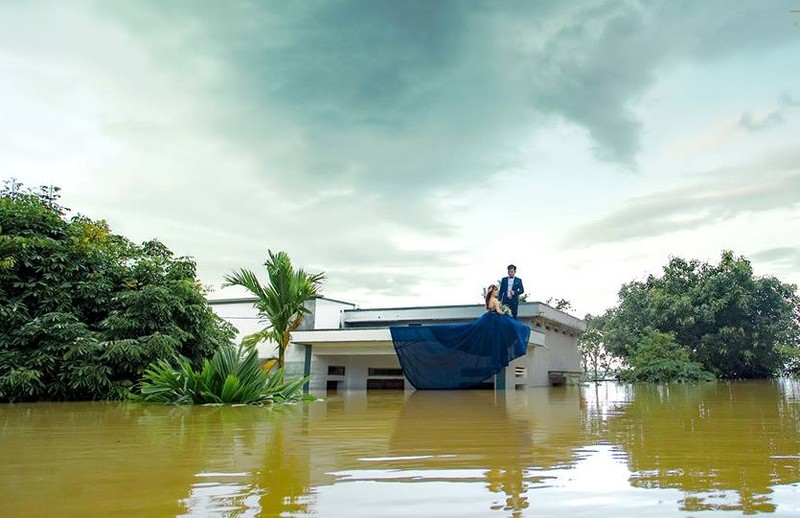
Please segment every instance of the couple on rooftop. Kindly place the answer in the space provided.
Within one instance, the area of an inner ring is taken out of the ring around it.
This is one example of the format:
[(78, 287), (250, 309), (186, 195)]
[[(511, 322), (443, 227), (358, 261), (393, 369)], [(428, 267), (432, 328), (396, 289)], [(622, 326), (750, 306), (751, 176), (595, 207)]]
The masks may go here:
[(503, 314), (502, 305), (506, 305), (511, 311), (511, 316), (516, 320), (518, 310), (519, 298), (524, 292), (522, 280), (516, 276), (516, 266), (510, 263), (507, 268), (508, 276), (502, 279), (499, 287), (494, 284), (490, 285), (487, 290), (485, 301), (487, 312), (493, 312)]
[[(512, 263), (508, 268), (508, 276), (501, 280), (499, 289), (494, 283), (486, 290), (486, 311), (477, 319), (471, 322), (424, 325), (390, 326), (390, 330), (396, 353), (404, 374), (411, 384), (418, 389), (459, 389), (472, 387), (490, 380), (512, 361), (527, 354), (531, 333), (530, 327), (516, 320), (519, 299), (524, 291), (522, 280), (516, 277), (516, 268)], [(510, 318), (506, 318), (501, 302), (511, 311)], [(505, 383), (506, 376), (503, 372), (498, 379)]]

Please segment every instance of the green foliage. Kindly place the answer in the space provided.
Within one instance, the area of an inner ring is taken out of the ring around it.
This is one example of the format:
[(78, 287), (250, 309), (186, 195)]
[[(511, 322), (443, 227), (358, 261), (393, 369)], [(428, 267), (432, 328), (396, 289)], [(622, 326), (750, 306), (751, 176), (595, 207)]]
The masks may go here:
[(602, 330), (596, 325), (597, 318), (590, 315), (586, 315), (587, 329), (580, 337), (578, 341), (578, 348), (581, 355), (584, 373), (592, 380), (599, 380), (611, 371), (614, 358), (606, 349)]
[(324, 273), (310, 274), (301, 269), (295, 270), (289, 257), (285, 252), (274, 253), (270, 250), (265, 264), (269, 281), (266, 286), (262, 285), (255, 274), (251, 270), (242, 269), (226, 276), (224, 286), (238, 285), (245, 288), (258, 298), (254, 305), (265, 328), (244, 339), (243, 343), (252, 346), (262, 341), (271, 340), (277, 343), (279, 368), (283, 368), (286, 349), (291, 339), (291, 333), (299, 328), (305, 314), (309, 312), (306, 303), (319, 295)]
[(211, 360), (205, 360), (202, 370), (195, 370), (187, 359), (177, 356), (173, 359), (175, 367), (164, 359), (158, 360), (146, 370), (140, 386), (140, 395), (134, 396), (137, 400), (156, 403), (194, 404), (262, 404), (268, 402), (284, 402), (299, 401), (303, 399), (302, 388), (309, 378), (299, 378), (283, 383), (283, 371), (279, 369), (271, 373), (262, 368), (255, 348), (246, 348), (243, 355), (241, 350), (226, 346), (217, 350)]
[(690, 351), (676, 342), (672, 334), (659, 332), (649, 327), (645, 332), (639, 347), (630, 361), (631, 368), (620, 372), (620, 379), (629, 382), (648, 382), (657, 383), (675, 381), (679, 382), (698, 381), (712, 381), (716, 378), (712, 374), (704, 370), (701, 364), (690, 360)]
[(544, 302), (548, 305), (560, 311), (568, 312), (573, 309), (570, 301), (566, 299), (550, 297)]
[(222, 345), (229, 344), (236, 332), (212, 312), (195, 277), (195, 264), (189, 257), (176, 257), (161, 243), (153, 241), (138, 245), (112, 233), (105, 221), (94, 221), (82, 216), (66, 217), (67, 209), (58, 205), (58, 189), (43, 187), (37, 191), (25, 190), (18, 183), (8, 182), (0, 192), (0, 401), (65, 400), (123, 398), (153, 360), (180, 354), (197, 366)]
[(643, 282), (632, 282), (623, 286), (619, 293), (620, 303), (601, 319), (609, 352), (632, 362), (650, 329), (671, 334), (676, 342), (687, 350), (691, 361), (699, 363), (706, 370), (723, 379), (771, 377), (796, 364), (797, 350), (800, 339), (800, 300), (794, 285), (782, 283), (773, 277), (755, 277), (749, 261), (742, 257), (734, 257), (732, 252), (724, 251), (718, 265), (672, 258), (661, 277), (650, 276)]

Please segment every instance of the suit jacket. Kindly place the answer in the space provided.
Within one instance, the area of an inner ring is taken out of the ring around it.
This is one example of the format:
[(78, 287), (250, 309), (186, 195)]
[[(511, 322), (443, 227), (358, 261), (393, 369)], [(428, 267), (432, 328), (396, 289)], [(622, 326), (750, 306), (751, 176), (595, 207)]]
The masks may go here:
[(507, 294), (509, 277), (504, 277), (501, 281), (499, 289), (499, 300), (501, 303), (517, 305), (520, 297), (518, 296), (524, 293), (524, 287), (521, 279), (517, 277), (513, 277), (512, 292), (512, 297), (509, 299)]

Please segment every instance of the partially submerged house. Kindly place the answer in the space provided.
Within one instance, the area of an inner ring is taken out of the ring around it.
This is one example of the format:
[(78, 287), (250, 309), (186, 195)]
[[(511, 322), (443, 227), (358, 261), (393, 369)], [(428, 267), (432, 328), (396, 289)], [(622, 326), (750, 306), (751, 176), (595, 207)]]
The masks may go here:
[[(396, 325), (428, 325), (469, 322), (482, 316), (486, 309), (481, 305), (433, 306), (419, 307), (360, 309), (353, 304), (319, 296), (308, 304), (310, 312), (299, 329), (292, 334), (292, 342), (286, 352), (286, 375), (311, 375), (310, 387), (312, 391), (339, 389), (412, 389), (404, 376), (395, 351), (389, 328)], [(567, 377), (580, 372), (580, 355), (578, 349), (578, 337), (587, 328), (584, 321), (540, 302), (526, 302), (519, 305), (518, 320), (532, 328), (527, 354), (511, 362), (503, 371), (486, 382), (498, 389), (545, 386), (563, 383)], [(251, 298), (209, 301), (215, 311), (239, 330), (241, 337), (261, 329)], [(273, 344), (261, 344), (258, 349), (262, 358), (274, 356)]]

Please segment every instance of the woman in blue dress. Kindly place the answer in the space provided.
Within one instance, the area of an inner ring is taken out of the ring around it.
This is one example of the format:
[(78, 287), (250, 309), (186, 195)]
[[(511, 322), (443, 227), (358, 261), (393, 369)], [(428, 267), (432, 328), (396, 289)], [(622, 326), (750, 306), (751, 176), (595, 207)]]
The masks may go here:
[(451, 389), (468, 388), (489, 380), (512, 360), (526, 354), (531, 329), (506, 315), (498, 299), (499, 289), (493, 284), (487, 288), (485, 299), (485, 312), (479, 319), (470, 322), (446, 324), (391, 326), (390, 331), (400, 364), (407, 379), (416, 389)]
[(498, 299), (498, 294), (499, 290), (497, 285), (491, 284), (487, 289), (485, 300), (485, 304), (487, 312), (494, 312), (500, 314), (504, 314)]

